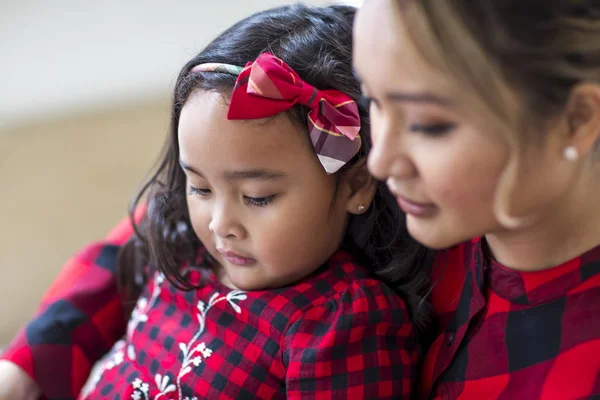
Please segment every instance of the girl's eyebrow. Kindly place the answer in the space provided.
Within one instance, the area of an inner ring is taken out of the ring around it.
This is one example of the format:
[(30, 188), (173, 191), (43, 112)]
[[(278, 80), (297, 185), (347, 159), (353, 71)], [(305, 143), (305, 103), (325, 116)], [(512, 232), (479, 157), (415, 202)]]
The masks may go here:
[[(265, 169), (248, 169), (250, 170), (230, 171), (225, 171), (223, 174), (224, 178), (228, 180), (245, 180), (250, 179), (270, 181), (271, 180), (279, 180), (287, 177), (289, 174), (279, 171), (273, 171)], [(181, 159), (179, 161), (180, 165), (183, 169), (188, 171), (200, 177), (204, 177), (201, 173), (189, 165)]]
[(203, 177), (203, 175), (185, 162), (180, 158), (179, 161), (181, 168), (190, 172), (201, 177)]
[(251, 170), (231, 171), (227, 171), (223, 174), (226, 179), (231, 180), (242, 180), (249, 179), (264, 180), (268, 181), (273, 180), (278, 180), (286, 178), (288, 174), (283, 172), (277, 171), (272, 171), (264, 169), (249, 169)]

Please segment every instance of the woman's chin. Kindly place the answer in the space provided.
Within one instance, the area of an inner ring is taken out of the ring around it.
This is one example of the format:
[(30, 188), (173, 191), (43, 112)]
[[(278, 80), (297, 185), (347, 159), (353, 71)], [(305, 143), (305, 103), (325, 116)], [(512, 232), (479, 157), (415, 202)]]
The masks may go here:
[(416, 241), (429, 248), (435, 250), (444, 250), (452, 247), (471, 239), (471, 237), (466, 237), (463, 235), (457, 235), (457, 232), (447, 228), (440, 224), (436, 224), (435, 221), (424, 221), (407, 216), (407, 228), (409, 233)]

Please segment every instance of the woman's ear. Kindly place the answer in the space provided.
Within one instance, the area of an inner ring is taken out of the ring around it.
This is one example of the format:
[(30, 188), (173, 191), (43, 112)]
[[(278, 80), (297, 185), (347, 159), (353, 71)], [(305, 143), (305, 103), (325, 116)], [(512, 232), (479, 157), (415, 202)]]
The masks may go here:
[(346, 207), (347, 212), (357, 215), (365, 213), (371, 205), (375, 194), (377, 181), (369, 174), (367, 167), (367, 157), (362, 157), (350, 168), (344, 172), (343, 179), (350, 189), (350, 195), (347, 200)]
[(566, 109), (566, 116), (569, 127), (569, 131), (564, 148), (569, 148), (571, 152), (576, 152), (577, 156), (585, 156), (596, 150), (596, 146), (600, 139), (600, 85), (593, 83), (584, 83), (576, 86), (572, 91)]

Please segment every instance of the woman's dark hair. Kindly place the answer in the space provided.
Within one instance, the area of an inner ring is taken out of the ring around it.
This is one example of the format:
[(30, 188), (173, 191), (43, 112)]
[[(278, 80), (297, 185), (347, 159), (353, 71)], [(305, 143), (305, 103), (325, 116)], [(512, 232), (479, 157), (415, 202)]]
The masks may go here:
[[(129, 299), (136, 299), (145, 277), (146, 267), (160, 270), (174, 284), (183, 290), (193, 289), (182, 274), (182, 265), (195, 263), (202, 245), (192, 229), (186, 202), (186, 177), (179, 164), (178, 125), (182, 107), (192, 92), (196, 90), (218, 91), (227, 97), (231, 92), (237, 77), (226, 73), (204, 72), (190, 74), (190, 70), (196, 65), (209, 62), (230, 64), (242, 66), (267, 51), (282, 59), (307, 82), (320, 89), (338, 89), (358, 101), (361, 95), (359, 83), (354, 79), (351, 65), (352, 29), (355, 7), (335, 6), (317, 8), (301, 5), (293, 5), (263, 11), (244, 19), (225, 31), (182, 68), (175, 86), (170, 130), (162, 157), (155, 172), (151, 176), (131, 205), (131, 216), (146, 194), (148, 207), (144, 219), (135, 228), (135, 235), (124, 247), (119, 256), (118, 266), (121, 285)], [(375, 274), (396, 289), (404, 297), (417, 327), (424, 328), (428, 320), (428, 310), (423, 298), (428, 286), (432, 252), (413, 240), (406, 231), (404, 217), (384, 183), (379, 182), (372, 205), (366, 214), (350, 216), (347, 232), (343, 240), (343, 246), (358, 262), (370, 267)], [(344, 170), (366, 156), (371, 147), (367, 107), (359, 105), (362, 123), (361, 132), (363, 146), (358, 154), (337, 176), (343, 176)], [(306, 126), (308, 108), (297, 106), (288, 112), (292, 121)]]
[[(519, 226), (525, 219), (510, 215), (510, 200), (520, 173), (529, 161), (525, 151), (519, 151), (526, 145), (547, 141), (548, 123), (563, 113), (574, 88), (583, 83), (600, 83), (600, 2), (596, 0), (464, 0), (396, 0), (395, 4), (402, 28), (428, 64), (448, 76), (468, 100), (468, 106), (473, 112), (490, 120), (496, 130), (502, 134), (512, 150), (496, 191), (496, 218), (507, 226)], [(596, 146), (600, 155), (600, 141)]]
[[(600, 2), (593, 0), (546, 0), (542, 2), (533, 0), (468, 1), (436, 0), (397, 0), (398, 8), (411, 38), (429, 62), (450, 70), (461, 85), (474, 89), (478, 97), (475, 101), (483, 103), (502, 119), (505, 98), (499, 98), (497, 85), (508, 85), (518, 94), (524, 112), (538, 120), (548, 120), (562, 112), (573, 88), (581, 82), (600, 82)], [(524, 135), (532, 132), (525, 130), (517, 133)]]

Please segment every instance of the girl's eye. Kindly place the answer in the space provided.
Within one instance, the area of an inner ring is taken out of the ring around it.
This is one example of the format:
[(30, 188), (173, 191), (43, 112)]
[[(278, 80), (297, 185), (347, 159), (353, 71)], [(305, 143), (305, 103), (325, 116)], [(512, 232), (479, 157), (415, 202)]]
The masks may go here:
[(421, 124), (415, 123), (417, 124), (412, 124), (409, 128), (411, 132), (420, 133), (431, 136), (440, 136), (445, 134), (449, 132), (455, 128), (457, 124), (451, 123), (447, 123), (425, 124)]
[(211, 191), (210, 189), (198, 188), (191, 186), (189, 188), (189, 194), (191, 195), (195, 195), (206, 196), (210, 195)]
[(245, 200), (245, 204), (250, 206), (265, 207), (273, 202), (275, 198), (275, 195), (271, 195), (269, 196), (257, 198), (245, 196), (244, 198)]

